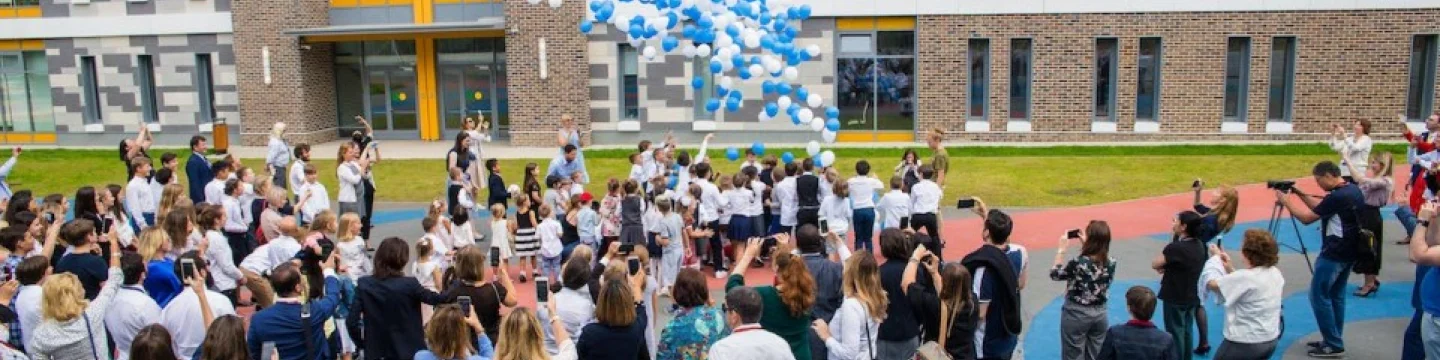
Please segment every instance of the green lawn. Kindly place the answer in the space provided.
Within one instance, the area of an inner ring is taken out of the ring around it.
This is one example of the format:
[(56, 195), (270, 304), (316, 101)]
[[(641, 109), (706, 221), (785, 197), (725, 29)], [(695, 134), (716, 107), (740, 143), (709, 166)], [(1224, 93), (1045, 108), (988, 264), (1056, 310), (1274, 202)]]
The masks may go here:
[[(1117, 201), (1186, 191), (1194, 177), (1204, 178), (1210, 184), (1241, 184), (1304, 176), (1316, 161), (1337, 159), (1329, 149), (1319, 145), (1256, 146), (1153, 146), (1012, 148), (1008, 147), (963, 147), (950, 149), (952, 171), (947, 178), (946, 199), (955, 199), (961, 196), (981, 196), (991, 203), (1007, 206), (1075, 206)], [(113, 151), (85, 150), (27, 150), (9, 180), (14, 189), (32, 189), (39, 195), (72, 192), (81, 185), (124, 184), (124, 169)], [(444, 195), (445, 181), (442, 162), (438, 160), (387, 160), (376, 166), (378, 201), (425, 201)], [(904, 150), (890, 148), (837, 149), (837, 167), (845, 176), (854, 175), (854, 162), (866, 158), (885, 181)], [(626, 150), (594, 150), (585, 152), (593, 183), (588, 190), (601, 193), (607, 178), (624, 178), (629, 170)], [(549, 159), (502, 160), (502, 173), (508, 182), (519, 183), (525, 163), (537, 162), (543, 169)], [(710, 150), (709, 155), (722, 173), (734, 173), (740, 164), (724, 159), (724, 147)], [(320, 179), (335, 192), (334, 161), (321, 160), (316, 164), (321, 170)], [(1403, 157), (1403, 145), (1380, 145), (1375, 151), (1389, 151)], [(803, 157), (803, 149), (769, 149), (772, 154), (790, 151)], [(928, 159), (930, 152), (919, 145), (915, 146), (922, 158)], [(245, 164), (261, 164), (261, 159), (244, 159)]]

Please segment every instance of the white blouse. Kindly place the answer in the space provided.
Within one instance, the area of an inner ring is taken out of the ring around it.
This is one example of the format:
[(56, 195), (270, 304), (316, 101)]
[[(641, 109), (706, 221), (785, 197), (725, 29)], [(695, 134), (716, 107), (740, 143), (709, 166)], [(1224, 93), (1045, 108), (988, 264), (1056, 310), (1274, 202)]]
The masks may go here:
[(880, 324), (869, 316), (868, 312), (863, 304), (853, 297), (846, 297), (829, 324), (831, 337), (825, 341), (829, 360), (868, 360), (873, 359), (872, 354), (876, 353), (876, 337), (878, 333)]
[(1362, 171), (1367, 171), (1369, 158), (1373, 145), (1373, 141), (1368, 135), (1358, 134), (1358, 136), (1353, 136), (1340, 139), (1331, 139), (1330, 148), (1340, 154), (1342, 162), (1339, 167), (1341, 171), (1342, 176), (1351, 176), (1350, 171), (1344, 164), (1346, 162), (1354, 166), (1356, 170)]

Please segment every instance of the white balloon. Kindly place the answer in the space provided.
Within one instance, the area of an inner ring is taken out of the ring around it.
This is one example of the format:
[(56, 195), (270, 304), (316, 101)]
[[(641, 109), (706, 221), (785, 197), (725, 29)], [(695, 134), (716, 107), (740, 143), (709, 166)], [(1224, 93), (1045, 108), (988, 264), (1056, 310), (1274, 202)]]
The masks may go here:
[(750, 76), (754, 79), (762, 77), (764, 74), (764, 70), (762, 65), (758, 64), (751, 64), (748, 69)]
[(792, 101), (790, 97), (786, 95), (783, 95), (778, 98), (776, 102), (778, 106), (782, 112), (789, 108), (792, 103)]
[(814, 93), (810, 93), (806, 100), (808, 106), (814, 108), (818, 108), (823, 104), (823, 100), (820, 94)]
[(732, 89), (733, 84), (733, 80), (730, 76), (725, 76), (720, 79), (720, 86), (723, 88), (728, 89)]
[(805, 49), (808, 54), (813, 57), (821, 55), (820, 54), (820, 47), (817, 45), (813, 44), (808, 46)]
[(834, 165), (835, 158), (835, 154), (831, 150), (827, 150), (821, 153), (820, 158), (822, 166), (826, 167), (830, 167)]
[(693, 58), (696, 54), (697, 47), (687, 40), (681, 48), (681, 53), (687, 58)]
[(822, 132), (822, 138), (828, 143), (834, 143), (836, 140), (836, 132), (826, 130)]
[(782, 70), (783, 64), (777, 59), (772, 55), (765, 54), (761, 58), (761, 63), (764, 67), (767, 73), (773, 73)]
[[(825, 130), (825, 121), (819, 118), (813, 118), (809, 123), (810, 127), (812, 131), (820, 132)], [(808, 110), (810, 109), (805, 109)]]
[(723, 61), (729, 61), (731, 56), (733, 55), (728, 48), (718, 48), (715, 53), (715, 56), (719, 58)]
[(793, 66), (789, 66), (784, 69), (783, 75), (784, 79), (790, 81), (794, 81), (798, 79), (799, 72), (797, 68)]
[(735, 44), (732, 42), (729, 46), (730, 49), (732, 54), (741, 54), (743, 53), (742, 49), (739, 44)]
[(730, 45), (732, 45), (734, 41), (729, 35), (722, 33), (716, 35), (716, 39), (714, 42), (716, 48), (724, 49), (728, 49)]
[(701, 44), (695, 47), (695, 54), (703, 56), (713, 56), (712, 50), (709, 44)]
[(645, 46), (642, 51), (642, 56), (648, 59), (654, 59), (657, 54), (657, 49), (653, 46)]
[(797, 114), (802, 124), (810, 124), (814, 119), (814, 113), (810, 109), (806, 108), (798, 111)]
[(753, 33), (749, 33), (744, 38), (744, 43), (745, 47), (750, 48), (756, 48), (760, 47), (760, 35)]
[(562, 0), (548, 0), (548, 3), (550, 7), (554, 8), (558, 8), (562, 6), (563, 4)]
[(808, 156), (814, 156), (820, 152), (820, 145), (817, 141), (813, 141), (813, 140), (807, 143), (806, 150)]
[(643, 39), (630, 39), (629, 42), (632, 48), (640, 48), (643, 43)]

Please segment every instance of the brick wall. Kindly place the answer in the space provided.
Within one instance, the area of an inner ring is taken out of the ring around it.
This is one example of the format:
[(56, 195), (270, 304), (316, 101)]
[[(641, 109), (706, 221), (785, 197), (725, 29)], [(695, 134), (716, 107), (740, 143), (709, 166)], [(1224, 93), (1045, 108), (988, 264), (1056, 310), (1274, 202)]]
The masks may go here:
[[(938, 126), (952, 130), (953, 139), (997, 141), (1144, 141), (1309, 139), (1338, 122), (1367, 118), (1376, 123), (1376, 133), (1393, 133), (1401, 130), (1394, 117), (1405, 108), (1412, 35), (1440, 31), (1440, 9), (1353, 11), (1023, 15), (919, 16), (917, 42), (918, 130)], [(991, 79), (988, 117), (991, 131), (1004, 132), (1008, 119), (1010, 38), (1033, 38), (1032, 134), (963, 134), (967, 88), (967, 39), (990, 38)], [(1293, 109), (1293, 135), (1264, 135), (1273, 36), (1294, 36), (1298, 38)], [(1249, 135), (1220, 135), (1223, 99), (1226, 41), (1229, 36), (1251, 36), (1251, 56), (1247, 118)], [(1135, 120), (1137, 59), (1139, 37), (1163, 38), (1158, 134), (1133, 134)], [(1117, 134), (1092, 134), (1095, 40), (1098, 36), (1119, 38), (1116, 104)]]
[[(575, 28), (584, 15), (586, 3), (582, 1), (565, 1), (559, 10), (544, 4), (530, 5), (524, 0), (505, 0), (506, 25), (513, 30), (518, 29), (518, 33), (509, 33), (505, 38), (512, 144), (524, 146), (553, 145), (560, 117), (565, 114), (572, 115), (581, 128), (588, 128), (590, 121), (588, 83), (587, 38)], [(539, 79), (539, 38), (546, 38), (548, 79)]]
[[(327, 43), (308, 44), (309, 50), (302, 49), (295, 36), (283, 34), (286, 30), (327, 26), (329, 2), (325, 0), (276, 1), (238, 1), (233, 3), (234, 48), (240, 100), (241, 140), (245, 145), (264, 145), (273, 122), (284, 121), (288, 127), (286, 139), (293, 144), (325, 142), (338, 137), (331, 45)], [(271, 83), (265, 84), (263, 75), (262, 48), (269, 46)]]

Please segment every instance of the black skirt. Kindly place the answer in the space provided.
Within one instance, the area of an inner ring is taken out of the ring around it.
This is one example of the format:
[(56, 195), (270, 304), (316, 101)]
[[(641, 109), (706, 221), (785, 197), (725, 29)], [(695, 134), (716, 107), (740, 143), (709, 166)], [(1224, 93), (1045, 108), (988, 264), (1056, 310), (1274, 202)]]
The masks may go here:
[(1357, 256), (1353, 272), (1360, 274), (1377, 275), (1381, 267), (1381, 258), (1383, 246), (1383, 221), (1379, 207), (1365, 206), (1360, 209), (1359, 216), (1361, 228), (1371, 231), (1374, 235), (1374, 242), (1359, 241), (1355, 246)]

